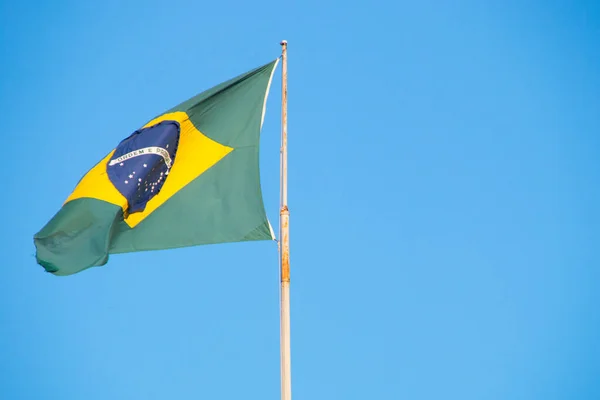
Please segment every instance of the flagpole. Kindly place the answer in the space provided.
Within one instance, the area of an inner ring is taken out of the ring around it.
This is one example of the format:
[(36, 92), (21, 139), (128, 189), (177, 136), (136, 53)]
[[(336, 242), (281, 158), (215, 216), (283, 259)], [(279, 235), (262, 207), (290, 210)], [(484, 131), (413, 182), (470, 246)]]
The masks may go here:
[(287, 40), (281, 41), (282, 51), (282, 119), (280, 161), (280, 185), (281, 189), (280, 196), (280, 271), (281, 288), (280, 305), (280, 340), (281, 362), (281, 400), (291, 400), (291, 361), (290, 338), (290, 277), (289, 254), (289, 211), (287, 203)]

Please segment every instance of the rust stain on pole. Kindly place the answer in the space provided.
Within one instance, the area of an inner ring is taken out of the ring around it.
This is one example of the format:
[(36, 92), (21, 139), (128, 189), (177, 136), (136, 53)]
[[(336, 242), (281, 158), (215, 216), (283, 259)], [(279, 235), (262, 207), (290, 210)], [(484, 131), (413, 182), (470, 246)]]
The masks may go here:
[(282, 233), (281, 240), (281, 281), (290, 283), (290, 274), (289, 251), (289, 211), (286, 205), (281, 210), (280, 214), (281, 218), (281, 229)]

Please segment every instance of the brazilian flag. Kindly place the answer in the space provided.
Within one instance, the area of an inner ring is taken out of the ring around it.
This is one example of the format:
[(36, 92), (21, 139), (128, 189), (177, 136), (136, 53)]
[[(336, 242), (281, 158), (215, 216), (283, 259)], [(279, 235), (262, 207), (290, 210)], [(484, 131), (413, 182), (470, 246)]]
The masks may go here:
[(259, 139), (270, 84), (278, 59), (216, 86), (155, 117), (123, 140), (99, 162), (84, 175), (58, 212), (34, 237), (37, 262), (54, 275), (70, 275), (91, 267), (104, 265), (111, 254), (230, 242), (275, 239), (265, 213), (259, 179)]

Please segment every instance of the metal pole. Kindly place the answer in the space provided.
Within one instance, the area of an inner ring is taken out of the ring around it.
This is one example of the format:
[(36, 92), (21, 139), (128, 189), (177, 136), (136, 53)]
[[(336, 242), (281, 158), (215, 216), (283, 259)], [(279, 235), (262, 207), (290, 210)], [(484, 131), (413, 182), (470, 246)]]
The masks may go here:
[(280, 276), (281, 280), (280, 315), (281, 376), (281, 400), (291, 400), (291, 371), (290, 330), (290, 299), (289, 295), (290, 285), (289, 244), (289, 210), (287, 204), (287, 41), (283, 40), (281, 43), (282, 49), (282, 129), (281, 133), (280, 168), (281, 189), (280, 200), (280, 236), (281, 240), (280, 249)]

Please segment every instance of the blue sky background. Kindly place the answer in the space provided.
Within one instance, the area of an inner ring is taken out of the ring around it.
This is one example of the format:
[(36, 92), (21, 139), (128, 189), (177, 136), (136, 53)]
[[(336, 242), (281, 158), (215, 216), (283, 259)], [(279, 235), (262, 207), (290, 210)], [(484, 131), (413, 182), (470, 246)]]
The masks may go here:
[[(600, 161), (600, 3), (589, 1), (485, 1), (354, 2), (306, 0), (297, 2), (195, 1), (0, 1), (0, 102), (4, 163), (0, 298), (0, 399), (36, 400), (279, 399), (279, 323), (277, 254), (274, 242), (230, 244), (114, 256), (107, 266), (58, 279), (35, 264), (32, 236), (53, 216), (79, 179), (105, 153), (154, 115), (209, 87), (279, 56), (279, 40), (289, 40), (289, 145), (292, 270), (292, 382), (294, 399), (544, 399), (600, 399), (600, 289)], [(264, 196), (270, 219), (277, 223), (280, 69), (272, 87), (262, 138), (261, 163)]]

